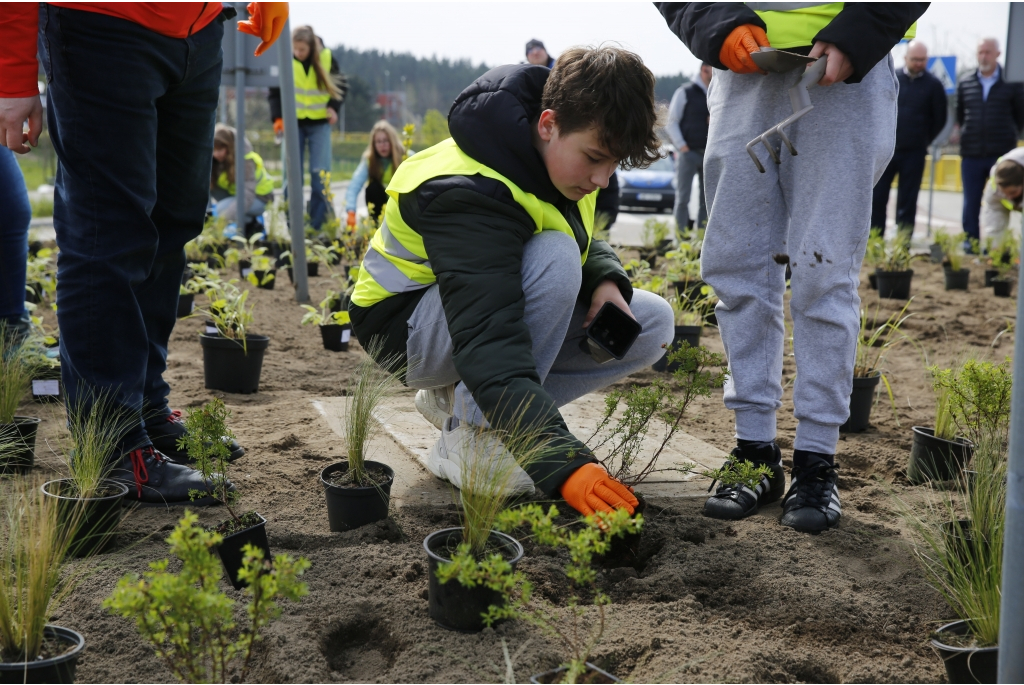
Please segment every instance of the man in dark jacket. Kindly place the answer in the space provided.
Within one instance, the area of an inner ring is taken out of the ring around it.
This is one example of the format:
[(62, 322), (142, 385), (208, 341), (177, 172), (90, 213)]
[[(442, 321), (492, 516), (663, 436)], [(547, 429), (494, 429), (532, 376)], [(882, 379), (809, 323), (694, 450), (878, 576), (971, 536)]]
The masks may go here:
[[(999, 157), (1017, 146), (1017, 141), (1024, 124), (1024, 84), (1004, 82), (998, 59), (1000, 54), (998, 40), (988, 37), (980, 42), (977, 50), (978, 70), (959, 82), (957, 92), (957, 122), (961, 128), (961, 176), (963, 187), (963, 201), (962, 222), (964, 231), (972, 238), (979, 238), (979, 217), (984, 186), (991, 168)], [(965, 242), (965, 249), (970, 250), (970, 242)]]
[(905, 67), (896, 73), (899, 84), (897, 123), (895, 151), (892, 159), (875, 188), (873, 194), (871, 226), (885, 230), (886, 210), (894, 177), (899, 176), (896, 212), (896, 223), (900, 232), (910, 236), (915, 225), (918, 192), (920, 188), (928, 146), (944, 128), (947, 118), (947, 101), (943, 84), (926, 69), (928, 56), (926, 45), (916, 40), (909, 44), (905, 57)]
[(710, 64), (702, 64), (698, 81), (680, 86), (673, 95), (669, 107), (666, 129), (678, 153), (676, 164), (676, 197), (674, 211), (678, 231), (691, 227), (688, 206), (694, 174), (698, 176), (699, 200), (699, 210), (696, 225), (700, 229), (707, 221), (707, 211), (704, 192), (703, 161), (709, 128), (709, 115), (707, 105), (707, 91), (714, 70)]
[[(895, 139), (897, 85), (890, 50), (903, 37), (913, 37), (911, 27), (927, 6), (921, 3), (723, 3), (656, 3), (671, 29), (697, 57), (717, 68), (708, 93), (710, 125), (704, 163), (709, 219), (701, 256), (702, 277), (721, 299), (715, 310), (731, 370), (723, 400), (735, 412), (737, 443), (731, 459), (765, 465), (771, 471), (753, 488), (740, 484), (722, 485), (704, 506), (705, 515), (738, 520), (757, 512), (760, 505), (783, 498), (782, 525), (811, 533), (838, 526), (841, 516), (835, 459), (840, 427), (848, 418), (856, 342), (860, 330), (857, 285), (868, 234), (872, 189), (891, 157)], [(748, 142), (793, 114), (788, 90), (802, 78), (803, 70), (764, 74), (751, 56), (765, 46), (827, 59), (824, 75), (810, 94), (814, 108), (787, 131), (800, 156), (783, 151), (781, 161), (760, 173), (744, 149)], [(786, 262), (791, 268), (793, 338), (798, 372), (792, 400), (798, 425), (794, 442), (792, 479), (788, 493), (776, 435), (776, 413), (781, 405)]]
[[(547, 495), (558, 494), (584, 515), (621, 506), (632, 512), (638, 500), (600, 465), (588, 447), (570, 433), (557, 408), (656, 362), (673, 338), (673, 313), (668, 303), (653, 293), (634, 291), (614, 252), (604, 241), (592, 240), (596, 195), (620, 164), (643, 167), (658, 158), (653, 76), (636, 55), (614, 47), (594, 49), (575, 48), (562, 53), (553, 70), (537, 65), (508, 65), (486, 72), (458, 96), (448, 116), (451, 138), (406, 160), (391, 179), (383, 220), (364, 257), (349, 309), (355, 334), (363, 346), (382, 339), (378, 362), (393, 354), (411, 362), (405, 381), (418, 392), (415, 406), (442, 431), (426, 462), (431, 473), (462, 488), (464, 470), (485, 460), (496, 468), (522, 456), (510, 453), (480, 430), (514, 424), (541, 430), (555, 449), (516, 473), (501, 489), (506, 492), (532, 491), (535, 485)], [(600, 364), (581, 350), (586, 326), (606, 304), (639, 321), (643, 330), (623, 359)]]

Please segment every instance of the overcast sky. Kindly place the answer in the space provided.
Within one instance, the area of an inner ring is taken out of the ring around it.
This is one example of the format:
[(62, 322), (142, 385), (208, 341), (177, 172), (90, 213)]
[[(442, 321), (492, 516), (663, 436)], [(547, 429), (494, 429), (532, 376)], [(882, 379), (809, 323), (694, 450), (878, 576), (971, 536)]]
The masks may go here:
[[(700, 63), (672, 33), (651, 2), (484, 2), (389, 2), (379, 0), (375, 2), (291, 2), (291, 25), (311, 24), (328, 46), (343, 44), (352, 48), (411, 53), (421, 57), (438, 56), (494, 65), (524, 61), (524, 45), (531, 37), (543, 40), (552, 56), (572, 45), (614, 41), (640, 54), (655, 74), (695, 73)], [(929, 45), (932, 54), (954, 54), (960, 57), (958, 66), (963, 68), (965, 59), (974, 64), (973, 53), (979, 37), (993, 35), (1005, 43), (1009, 3), (1003, 2), (934, 2), (919, 22), (918, 36)], [(894, 51), (899, 56), (903, 50), (898, 46)]]

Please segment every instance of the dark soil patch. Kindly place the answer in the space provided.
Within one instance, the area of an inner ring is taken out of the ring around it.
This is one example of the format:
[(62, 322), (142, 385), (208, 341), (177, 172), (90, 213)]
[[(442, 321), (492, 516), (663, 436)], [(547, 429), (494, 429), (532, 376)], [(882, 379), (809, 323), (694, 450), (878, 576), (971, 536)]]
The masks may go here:
[(364, 468), (364, 475), (362, 479), (357, 480), (354, 473), (348, 469), (335, 471), (327, 475), (326, 480), (333, 486), (348, 488), (371, 487), (378, 487), (390, 481), (391, 477), (384, 469), (376, 466), (369, 465)]
[(239, 516), (237, 520), (233, 518), (225, 521), (211, 530), (222, 535), (227, 536), (256, 526), (264, 521), (255, 511), (250, 511)]

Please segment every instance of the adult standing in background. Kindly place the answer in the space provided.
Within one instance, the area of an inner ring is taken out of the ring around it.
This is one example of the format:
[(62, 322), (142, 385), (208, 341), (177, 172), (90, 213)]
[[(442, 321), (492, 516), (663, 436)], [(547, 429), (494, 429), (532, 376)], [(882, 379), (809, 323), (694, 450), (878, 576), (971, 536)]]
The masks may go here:
[[(310, 25), (296, 27), (292, 32), (293, 66), (296, 109), (299, 126), (299, 142), (300, 168), (304, 168), (307, 144), (309, 148), (309, 169), (311, 180), (310, 223), (314, 229), (319, 230), (329, 211), (323, 191), (321, 172), (330, 173), (332, 164), (331, 127), (338, 122), (338, 114), (347, 90), (347, 83), (329, 49), (325, 48)], [(284, 132), (280, 88), (269, 88), (268, 100), (275, 133), (280, 135)], [(301, 192), (302, 183), (296, 184)]]
[[(960, 81), (957, 90), (957, 122), (960, 126), (961, 174), (963, 189), (962, 225), (970, 238), (979, 239), (979, 217), (984, 186), (991, 168), (999, 157), (1016, 147), (1019, 134), (1024, 125), (1024, 85), (1005, 82), (998, 60), (1000, 53), (998, 40), (993, 37), (980, 40), (977, 51), (978, 68), (976, 72)], [(968, 241), (964, 246), (969, 252), (971, 247)]]
[(679, 232), (692, 226), (688, 208), (694, 174), (698, 177), (699, 197), (699, 209), (696, 226), (702, 228), (708, 219), (704, 189), (703, 163), (709, 128), (709, 112), (707, 102), (707, 92), (712, 78), (713, 68), (709, 63), (701, 63), (699, 80), (680, 86), (675, 92), (670, 102), (666, 129), (677, 151), (676, 176), (677, 182), (674, 214)]
[(554, 66), (555, 60), (549, 55), (543, 42), (536, 39), (531, 39), (526, 45), (526, 57), (529, 64), (544, 66), (550, 69)]
[(896, 141), (894, 156), (873, 191), (871, 226), (885, 231), (886, 211), (894, 176), (899, 176), (896, 211), (896, 224), (900, 233), (908, 238), (912, 235), (916, 219), (917, 199), (924, 170), (927, 148), (943, 129), (949, 116), (945, 90), (941, 82), (926, 70), (928, 57), (926, 45), (916, 40), (909, 44), (905, 57), (904, 67), (896, 73), (899, 86)]

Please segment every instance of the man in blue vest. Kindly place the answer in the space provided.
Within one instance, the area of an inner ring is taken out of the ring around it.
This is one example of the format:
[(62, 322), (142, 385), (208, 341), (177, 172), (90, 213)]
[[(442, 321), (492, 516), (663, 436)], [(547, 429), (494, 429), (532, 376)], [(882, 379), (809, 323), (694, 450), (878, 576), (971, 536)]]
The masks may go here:
[(940, 81), (927, 71), (927, 46), (916, 40), (909, 44), (905, 57), (905, 67), (896, 73), (899, 85), (897, 123), (895, 152), (891, 161), (874, 189), (873, 196), (871, 225), (884, 231), (886, 223), (886, 209), (894, 177), (899, 176), (896, 212), (896, 224), (900, 232), (910, 238), (916, 221), (917, 199), (923, 174), (928, 146), (946, 125), (948, 106), (944, 87)]
[(700, 201), (696, 227), (702, 227), (707, 221), (707, 212), (704, 191), (703, 160), (708, 137), (709, 117), (707, 102), (707, 90), (711, 82), (713, 67), (705, 62), (701, 65), (699, 80), (680, 86), (675, 92), (670, 103), (666, 128), (672, 141), (678, 152), (676, 166), (676, 197), (674, 211), (677, 227), (680, 231), (693, 225), (689, 218), (688, 208), (694, 174), (698, 176)]
[[(797, 371), (793, 399), (796, 427), (791, 485), (783, 500), (782, 524), (800, 531), (817, 532), (838, 526), (841, 514), (835, 458), (841, 425), (848, 419), (856, 343), (860, 329), (857, 284), (868, 237), (872, 190), (892, 155), (895, 140), (897, 84), (890, 49), (905, 36), (928, 5), (920, 3), (656, 3), (671, 29), (697, 57), (717, 68), (708, 96), (710, 124), (704, 163), (709, 219), (701, 257), (702, 276), (720, 298), (716, 313), (730, 369), (723, 401), (735, 414), (737, 445), (731, 459), (765, 465), (772, 471), (754, 488), (723, 484), (704, 506), (706, 516), (739, 520), (783, 496), (786, 480), (776, 436), (776, 414), (782, 403), (785, 265), (791, 266), (793, 337)], [(810, 96), (815, 109), (787, 130), (800, 155), (783, 152), (781, 162), (760, 173), (747, 154), (746, 144), (793, 113), (788, 91), (802, 76), (802, 70), (765, 74), (750, 55), (767, 46), (828, 60), (824, 75)]]
[[(998, 41), (993, 37), (981, 40), (977, 50), (978, 70), (959, 82), (957, 90), (957, 122), (961, 128), (961, 176), (963, 187), (963, 201), (962, 222), (964, 231), (972, 238), (980, 238), (979, 216), (984, 188), (991, 168), (1000, 156), (1015, 148), (1024, 122), (1024, 85), (1004, 81), (998, 58), (1000, 54)], [(964, 246), (967, 251), (972, 251), (968, 240)]]

